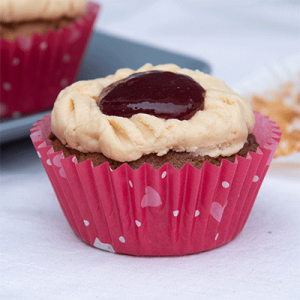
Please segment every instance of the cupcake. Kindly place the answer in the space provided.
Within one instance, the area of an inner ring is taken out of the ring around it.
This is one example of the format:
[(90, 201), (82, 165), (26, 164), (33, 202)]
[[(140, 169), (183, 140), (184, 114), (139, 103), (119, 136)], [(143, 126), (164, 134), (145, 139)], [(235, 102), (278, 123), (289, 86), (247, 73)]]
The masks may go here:
[(27, 0), (21, 2), (16, 0), (2, 0), (0, 4), (0, 45), (1, 61), (0, 96), (1, 100), (0, 107), (0, 117), (17, 117), (51, 109), (57, 96), (62, 89), (75, 81), (84, 53), (88, 43), (99, 8), (99, 4), (89, 3), (85, 0), (69, 0), (65, 1), (51, 0), (43, 0), (39, 1)]
[(280, 139), (281, 132), (274, 122), (262, 115), (252, 111), (249, 104), (220, 80), (196, 70), (183, 69), (172, 64), (154, 66), (147, 64), (137, 70), (121, 69), (106, 78), (77, 82), (61, 91), (54, 105), (53, 112), (37, 122), (31, 131), (31, 138), (55, 191), (63, 211), (72, 229), (83, 241), (98, 248), (114, 252), (135, 255), (158, 256), (190, 254), (212, 249), (227, 243), (236, 237), (244, 227)]

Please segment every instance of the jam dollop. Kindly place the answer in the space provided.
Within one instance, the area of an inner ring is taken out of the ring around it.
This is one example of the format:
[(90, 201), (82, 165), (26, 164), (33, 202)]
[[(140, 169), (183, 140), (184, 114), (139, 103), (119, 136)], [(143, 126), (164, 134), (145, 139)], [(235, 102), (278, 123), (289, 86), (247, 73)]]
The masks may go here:
[(194, 116), (197, 111), (203, 110), (204, 106), (205, 89), (198, 83), (189, 76), (167, 71), (154, 71), (136, 73), (126, 78), (115, 82), (103, 89), (97, 102), (102, 112), (107, 115), (125, 117), (130, 118), (133, 114), (143, 113), (166, 119), (175, 118), (181, 120), (187, 120)]

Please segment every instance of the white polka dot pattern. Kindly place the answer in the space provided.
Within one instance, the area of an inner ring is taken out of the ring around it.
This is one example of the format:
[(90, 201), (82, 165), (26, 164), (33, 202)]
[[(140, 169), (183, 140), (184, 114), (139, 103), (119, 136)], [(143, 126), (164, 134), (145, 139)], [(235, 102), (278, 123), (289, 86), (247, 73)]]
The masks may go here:
[(13, 66), (18, 66), (20, 62), (20, 59), (17, 57), (15, 57), (12, 62)]
[(6, 91), (11, 91), (12, 87), (12, 85), (8, 82), (4, 82), (3, 85), (3, 89)]
[(179, 210), (175, 210), (174, 212), (173, 210), (173, 214), (176, 218), (178, 216), (179, 212)]
[(222, 184), (222, 185), (224, 188), (228, 188), (229, 187), (229, 183), (227, 181), (223, 181)]
[(164, 171), (161, 176), (161, 178), (165, 178), (167, 174), (167, 173), (168, 172)]
[(125, 243), (125, 238), (122, 236), (120, 236), (119, 239), (120, 242)]
[(40, 45), (40, 49), (43, 51), (47, 49), (48, 45), (46, 42), (42, 42)]

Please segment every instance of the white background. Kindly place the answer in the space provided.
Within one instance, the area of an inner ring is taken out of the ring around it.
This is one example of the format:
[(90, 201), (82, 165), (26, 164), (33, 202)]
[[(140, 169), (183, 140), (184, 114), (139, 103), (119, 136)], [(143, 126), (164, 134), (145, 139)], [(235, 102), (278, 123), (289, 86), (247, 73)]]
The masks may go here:
[[(242, 233), (229, 244), (208, 252), (181, 257), (151, 258), (133, 257), (108, 253), (86, 245), (73, 234), (63, 215), (41, 164), (29, 141), (2, 146), (1, 158), (0, 239), (0, 299), (291, 299), (300, 299), (299, 279), (300, 275), (300, 187), (300, 164), (273, 164), (263, 184), (249, 219)], [(229, 85), (238, 85), (239, 81), (265, 66), (300, 52), (300, 9), (298, 1), (186, 1), (180, 0), (174, 1), (102, 0), (103, 7), (95, 28), (114, 35), (205, 60), (211, 65), (214, 76), (221, 78)]]
[(262, 1), (254, 0), (238, 1), (194, 0), (144, 0), (140, 1), (134, 0), (106, 0), (97, 2), (102, 3), (102, 13), (96, 25), (97, 29), (136, 41), (174, 51), (208, 61), (212, 67), (213, 75), (224, 80), (230, 87), (242, 78), (275, 61), (279, 61), (286, 57), (300, 52), (300, 2), (296, 0), (292, 1)]

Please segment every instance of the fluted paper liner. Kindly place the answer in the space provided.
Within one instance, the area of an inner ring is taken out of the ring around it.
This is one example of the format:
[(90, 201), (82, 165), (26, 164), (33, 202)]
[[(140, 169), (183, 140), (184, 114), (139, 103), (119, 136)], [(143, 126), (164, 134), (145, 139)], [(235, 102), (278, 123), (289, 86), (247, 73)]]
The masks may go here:
[(87, 45), (100, 7), (95, 3), (88, 3), (86, 14), (78, 18), (67, 27), (63, 26), (57, 31), (51, 30), (45, 35), (34, 34), (30, 37), (25, 37), (19, 36), (14, 41), (10, 42), (3, 38), (0, 39), (1, 68), (0, 85), (0, 117), (15, 117), (43, 111), (52, 108), (58, 94), (64, 87), (73, 83), (76, 78)]
[(206, 163), (200, 171), (187, 163), (180, 171), (167, 164), (155, 171), (150, 164), (145, 164), (137, 170), (133, 170), (125, 163), (117, 169), (112, 171), (107, 163), (94, 168), (90, 159), (78, 164), (75, 156), (64, 158), (62, 152), (54, 152), (48, 137), (50, 130), (50, 115), (47, 115), (33, 126), (31, 138), (55, 191), (62, 209), (72, 229), (82, 240), (91, 245), (108, 251), (136, 255), (156, 256), (181, 255), (199, 252), (215, 248), (231, 241), (240, 233), (246, 222), (280, 139), (281, 133), (278, 126), (265, 116), (255, 113), (256, 121), (254, 132), (260, 145), (256, 153), (249, 153), (247, 158), (238, 157), (234, 163), (224, 160), (220, 167)]

